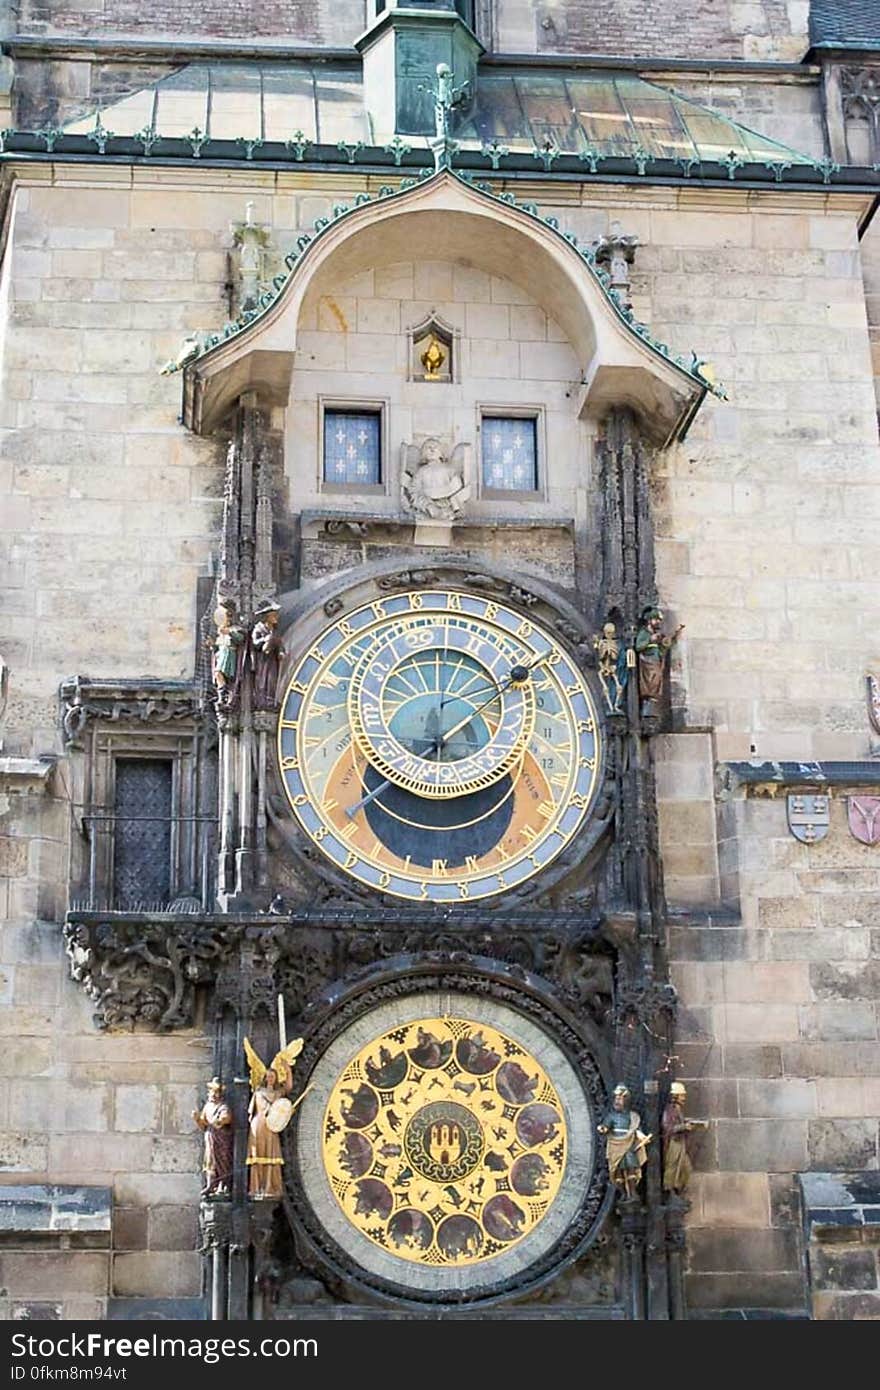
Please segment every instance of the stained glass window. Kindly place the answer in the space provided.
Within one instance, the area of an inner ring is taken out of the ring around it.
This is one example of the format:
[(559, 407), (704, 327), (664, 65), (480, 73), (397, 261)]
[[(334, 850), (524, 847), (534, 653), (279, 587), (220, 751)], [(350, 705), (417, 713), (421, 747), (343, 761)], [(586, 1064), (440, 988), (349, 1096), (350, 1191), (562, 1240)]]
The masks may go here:
[(376, 411), (326, 409), (324, 413), (324, 453), (323, 478), (326, 483), (357, 487), (381, 485), (381, 414)]
[(537, 422), (536, 418), (518, 417), (484, 416), (482, 420), (482, 484), (484, 489), (495, 491), (536, 492), (538, 488), (537, 438)]

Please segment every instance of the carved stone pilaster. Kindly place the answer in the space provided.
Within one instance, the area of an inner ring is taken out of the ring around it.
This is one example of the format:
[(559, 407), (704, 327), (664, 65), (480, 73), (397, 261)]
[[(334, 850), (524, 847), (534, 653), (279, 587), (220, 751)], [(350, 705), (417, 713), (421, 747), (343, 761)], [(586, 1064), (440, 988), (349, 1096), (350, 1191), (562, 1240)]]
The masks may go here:
[(228, 1278), (229, 1258), (232, 1227), (232, 1209), (228, 1202), (202, 1201), (199, 1210), (199, 1224), (202, 1243), (201, 1249), (205, 1263), (206, 1285), (210, 1300), (210, 1320), (215, 1321), (225, 1320), (228, 1315)]

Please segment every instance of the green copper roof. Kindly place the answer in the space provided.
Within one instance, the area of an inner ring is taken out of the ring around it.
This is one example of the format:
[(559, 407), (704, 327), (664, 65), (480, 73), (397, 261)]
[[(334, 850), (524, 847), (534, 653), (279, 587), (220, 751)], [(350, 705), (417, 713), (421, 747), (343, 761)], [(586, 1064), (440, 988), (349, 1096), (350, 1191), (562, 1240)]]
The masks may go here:
[[(550, 148), (559, 154), (675, 161), (683, 166), (705, 161), (813, 166), (814, 160), (729, 120), (726, 116), (630, 73), (537, 71), (493, 68), (479, 72), (475, 101), (454, 132), (464, 149), (503, 144), (512, 154)], [(374, 144), (358, 66), (299, 63), (256, 65), (248, 63), (192, 64), (100, 110), (101, 125), (116, 137), (135, 137), (148, 131), (153, 141), (190, 139), (195, 131), (203, 141), (281, 143), (297, 138), (317, 145)], [(64, 125), (63, 135), (88, 135), (95, 129), (95, 112)], [(418, 147), (423, 137), (408, 136), (408, 143)]]
[(637, 151), (652, 159), (719, 161), (733, 153), (744, 163), (762, 163), (784, 159), (791, 163), (812, 164), (811, 159), (733, 122), (720, 113), (630, 73), (592, 72), (528, 72), (493, 69), (479, 74), (476, 110), (456, 133), (458, 139), (474, 138), (485, 144), (497, 140), (512, 148), (552, 145), (562, 153), (578, 154), (589, 148), (603, 155), (633, 156)]
[[(370, 133), (363, 101), (360, 65), (338, 66), (302, 62), (259, 66), (250, 63), (192, 64), (101, 110), (102, 123), (117, 136), (135, 136), (149, 129), (157, 139), (187, 139), (195, 129), (210, 139), (228, 141), (244, 140), (287, 141), (298, 131), (310, 142), (335, 145), (340, 141), (368, 141)], [(86, 134), (95, 126), (95, 113), (64, 125), (64, 134)]]

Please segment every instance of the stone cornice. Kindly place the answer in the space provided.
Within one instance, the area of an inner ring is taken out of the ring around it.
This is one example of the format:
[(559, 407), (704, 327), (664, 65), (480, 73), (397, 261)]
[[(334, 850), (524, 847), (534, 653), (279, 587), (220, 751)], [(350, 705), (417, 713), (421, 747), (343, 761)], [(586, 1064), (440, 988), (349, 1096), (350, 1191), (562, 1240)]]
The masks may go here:
[(54, 755), (42, 755), (37, 758), (32, 758), (3, 755), (0, 759), (0, 790), (7, 792), (22, 793), (43, 793), (47, 788), (49, 779), (57, 760)]

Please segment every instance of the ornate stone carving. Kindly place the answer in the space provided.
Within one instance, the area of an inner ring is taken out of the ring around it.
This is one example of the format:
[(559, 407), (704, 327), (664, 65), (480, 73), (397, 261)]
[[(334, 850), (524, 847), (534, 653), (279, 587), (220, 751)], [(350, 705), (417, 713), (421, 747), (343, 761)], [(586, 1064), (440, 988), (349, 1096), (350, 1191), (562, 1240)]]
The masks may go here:
[(128, 721), (155, 724), (196, 718), (201, 713), (195, 683), (189, 681), (133, 680), (92, 680), (87, 677), (77, 676), (62, 682), (60, 689), (62, 731), (66, 745), (77, 747), (89, 720), (100, 720), (115, 724)]
[(80, 983), (97, 1008), (93, 1018), (99, 1028), (133, 1027), (136, 1022), (150, 1023), (159, 1031), (194, 1024), (195, 986), (212, 983), (218, 966), (240, 936), (240, 927), (227, 920), (188, 920), (141, 917), (134, 920), (120, 916), (70, 913), (63, 932), (72, 977)]
[(470, 446), (462, 443), (452, 448), (444, 441), (434, 436), (428, 436), (419, 445), (405, 442), (402, 447), (401, 486), (404, 502), (416, 518), (453, 522), (460, 516), (470, 496), (470, 489), (467, 484)]
[(604, 234), (594, 241), (595, 259), (596, 264), (606, 270), (610, 279), (610, 290), (616, 293), (623, 307), (630, 308), (630, 267), (634, 264), (636, 250), (639, 244), (637, 236), (623, 234), (620, 222), (613, 222), (608, 235)]

